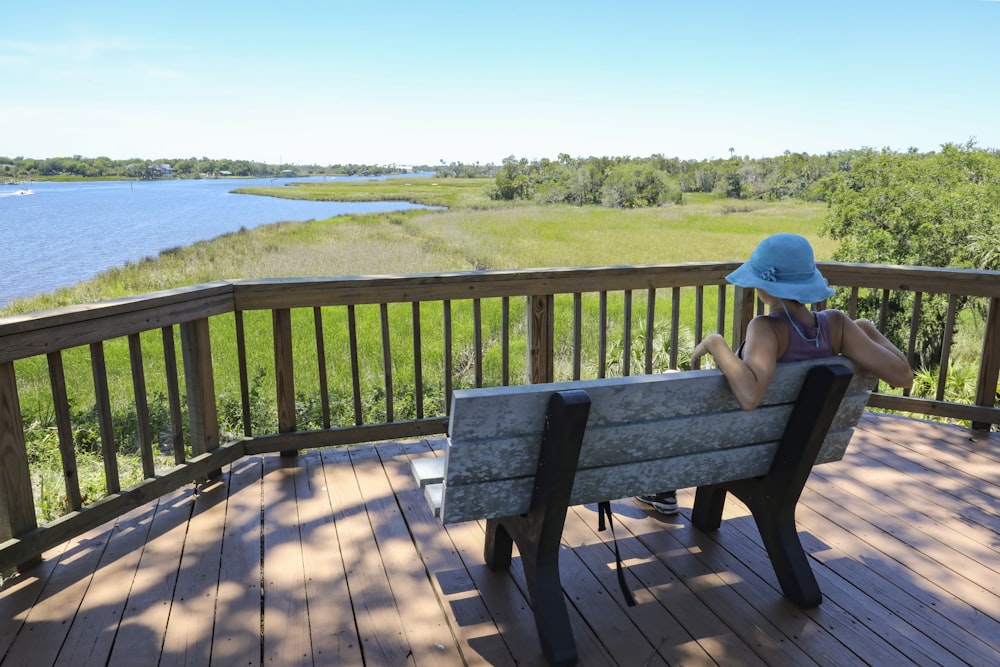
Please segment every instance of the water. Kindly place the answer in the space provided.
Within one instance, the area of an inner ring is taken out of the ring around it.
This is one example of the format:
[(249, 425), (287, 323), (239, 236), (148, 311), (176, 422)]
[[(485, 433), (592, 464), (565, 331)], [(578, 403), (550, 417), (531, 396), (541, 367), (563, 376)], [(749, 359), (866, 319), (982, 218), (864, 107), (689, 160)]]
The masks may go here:
[[(214, 238), (226, 233), (282, 221), (307, 221), (340, 215), (427, 207), (401, 202), (311, 202), (230, 193), (236, 188), (285, 184), (286, 179), (209, 179), (156, 181), (40, 182), (15, 185), (0, 185), (0, 299), (0, 309), (13, 300), (66, 287), (91, 278), (106, 269), (158, 255), (161, 251)], [(31, 189), (31, 195), (13, 194), (22, 189)], [(410, 173), (407, 178), (421, 177)]]

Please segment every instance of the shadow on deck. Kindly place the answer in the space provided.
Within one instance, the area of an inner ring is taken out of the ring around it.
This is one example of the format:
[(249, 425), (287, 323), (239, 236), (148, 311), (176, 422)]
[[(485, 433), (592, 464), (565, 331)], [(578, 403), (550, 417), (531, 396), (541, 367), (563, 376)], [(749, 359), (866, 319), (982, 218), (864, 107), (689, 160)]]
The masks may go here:
[[(431, 515), (408, 470), (408, 457), (428, 455), (440, 443), (421, 441), (312, 451), (290, 460), (271, 454), (237, 461), (214, 484), (180, 490), (47, 553), (42, 563), (5, 582), (0, 592), (0, 665), (110, 664), (261, 665), (542, 664), (518, 558), (509, 573), (492, 573), (482, 564), (483, 526), (474, 522), (443, 528)], [(996, 433), (973, 442), (965, 429), (903, 418), (865, 414), (843, 461), (815, 468), (796, 514), (800, 533), (826, 600), (818, 609), (803, 612), (782, 598), (748, 511), (731, 499), (721, 531), (706, 535), (692, 528), (688, 518), (693, 492), (681, 492), (681, 515), (663, 518), (623, 499), (614, 504), (618, 540), (638, 606), (627, 609), (618, 590), (609, 534), (598, 533), (595, 507), (572, 507), (567, 520), (561, 569), (582, 664), (616, 665), (709, 664), (1000, 664), (1000, 438)]]

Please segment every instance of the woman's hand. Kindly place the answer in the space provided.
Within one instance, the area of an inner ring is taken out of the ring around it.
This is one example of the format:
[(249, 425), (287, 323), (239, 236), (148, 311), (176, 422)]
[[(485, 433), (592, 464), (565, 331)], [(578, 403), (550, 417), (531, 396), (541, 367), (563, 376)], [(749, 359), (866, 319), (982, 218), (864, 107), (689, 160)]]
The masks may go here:
[(691, 368), (697, 370), (701, 368), (701, 358), (707, 354), (712, 355), (711, 345), (720, 344), (715, 341), (709, 342), (714, 338), (720, 339), (723, 346), (726, 346), (725, 339), (717, 333), (713, 333), (706, 337), (701, 342), (697, 344), (692, 354), (691, 361)]

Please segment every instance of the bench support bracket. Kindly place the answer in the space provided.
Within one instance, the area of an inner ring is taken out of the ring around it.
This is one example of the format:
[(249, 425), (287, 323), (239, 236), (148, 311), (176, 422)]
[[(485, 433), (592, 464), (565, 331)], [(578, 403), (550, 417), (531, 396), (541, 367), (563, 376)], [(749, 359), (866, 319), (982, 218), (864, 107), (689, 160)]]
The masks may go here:
[(826, 435), (853, 374), (845, 366), (819, 366), (809, 371), (797, 399), (768, 474), (762, 477), (698, 487), (691, 522), (703, 531), (719, 529), (727, 492), (732, 493), (747, 505), (752, 513), (781, 587), (786, 597), (802, 608), (811, 608), (821, 604), (822, 595), (798, 536), (795, 524), (795, 508)]
[(530, 508), (527, 514), (487, 520), (484, 556), (487, 565), (494, 571), (510, 568), (513, 543), (517, 545), (521, 557), (536, 625), (543, 653), (551, 665), (574, 665), (578, 658), (559, 573), (559, 555), (561, 539), (590, 406), (590, 397), (579, 389), (554, 393), (549, 400)]

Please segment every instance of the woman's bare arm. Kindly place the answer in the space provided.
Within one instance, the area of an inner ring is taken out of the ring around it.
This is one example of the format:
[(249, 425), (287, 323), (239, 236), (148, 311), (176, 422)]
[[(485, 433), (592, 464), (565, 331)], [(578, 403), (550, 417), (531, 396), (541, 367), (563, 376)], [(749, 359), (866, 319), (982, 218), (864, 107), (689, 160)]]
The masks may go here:
[(887, 339), (875, 326), (872, 322), (866, 319), (853, 320), (842, 312), (833, 310), (828, 312), (840, 329), (840, 353), (857, 363), (862, 369), (895, 387), (908, 388), (912, 386), (913, 374), (906, 356)]
[(692, 368), (700, 368), (700, 358), (706, 354), (711, 354), (717, 366), (722, 372), (743, 410), (751, 410), (757, 407), (765, 394), (773, 378), (776, 364), (778, 340), (772, 324), (765, 318), (755, 318), (749, 325), (742, 359), (732, 351), (722, 336), (718, 334), (711, 334), (697, 345), (692, 356)]

